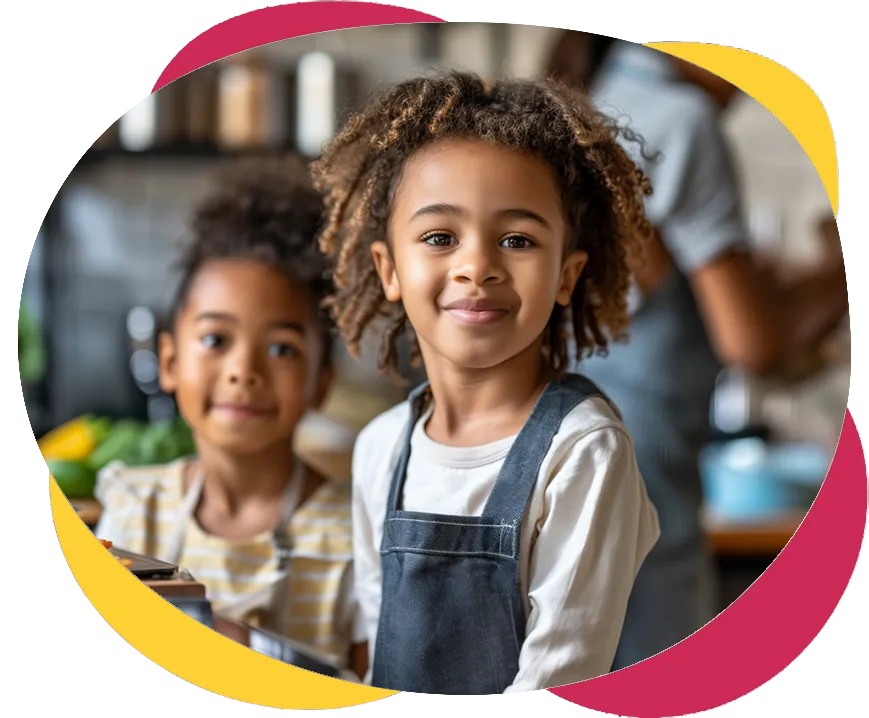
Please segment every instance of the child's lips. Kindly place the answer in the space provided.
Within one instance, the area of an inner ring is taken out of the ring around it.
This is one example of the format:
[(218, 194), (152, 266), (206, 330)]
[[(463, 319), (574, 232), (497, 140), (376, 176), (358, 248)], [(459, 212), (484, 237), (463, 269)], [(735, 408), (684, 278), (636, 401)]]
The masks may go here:
[(237, 420), (254, 419), (269, 416), (276, 412), (270, 408), (249, 404), (223, 402), (216, 402), (211, 405), (211, 412), (219, 414)]
[(463, 324), (474, 326), (479, 326), (494, 323), (510, 315), (511, 309), (506, 303), (486, 298), (477, 299), (461, 299), (446, 305), (443, 309), (448, 312), (452, 318)]

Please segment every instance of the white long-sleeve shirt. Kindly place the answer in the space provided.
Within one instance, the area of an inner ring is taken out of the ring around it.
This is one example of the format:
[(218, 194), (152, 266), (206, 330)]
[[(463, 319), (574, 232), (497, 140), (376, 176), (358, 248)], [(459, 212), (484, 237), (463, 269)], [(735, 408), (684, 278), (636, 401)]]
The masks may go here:
[[(589, 679), (609, 672), (617, 647), (629, 596), (638, 569), (660, 534), (657, 514), (648, 497), (636, 463), (632, 441), (611, 407), (603, 399), (593, 398), (581, 403), (566, 417), (545, 458), (521, 527), (519, 576), (527, 616), (526, 637), (520, 653), (518, 674), (506, 693), (550, 688)], [(391, 479), (399, 456), (409, 409), (406, 401), (379, 416), (360, 433), (355, 446), (353, 464), (353, 515), (355, 584), (362, 622), (367, 631), (372, 666), (380, 611), (382, 578), (379, 552)], [(425, 433), (426, 414), (415, 426), (402, 502), (404, 510), (453, 515), (480, 515), (515, 436), (480, 447), (450, 447), (433, 442)]]

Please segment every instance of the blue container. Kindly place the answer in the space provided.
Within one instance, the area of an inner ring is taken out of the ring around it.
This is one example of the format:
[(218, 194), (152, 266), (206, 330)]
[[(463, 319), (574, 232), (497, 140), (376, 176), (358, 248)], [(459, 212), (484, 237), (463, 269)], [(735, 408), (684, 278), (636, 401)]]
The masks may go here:
[(814, 445), (800, 444), (767, 445), (761, 439), (742, 439), (708, 447), (701, 456), (701, 468), (707, 508), (712, 514), (721, 519), (739, 522), (763, 520), (786, 512), (807, 510), (815, 498), (829, 467), (831, 456)]

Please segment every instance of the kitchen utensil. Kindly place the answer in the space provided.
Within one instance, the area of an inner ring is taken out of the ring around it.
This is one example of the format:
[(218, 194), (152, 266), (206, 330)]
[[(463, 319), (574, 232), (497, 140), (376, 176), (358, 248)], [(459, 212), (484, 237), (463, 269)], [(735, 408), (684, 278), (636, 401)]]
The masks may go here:
[(129, 571), (142, 580), (168, 579), (173, 577), (176, 573), (178, 569), (176, 565), (159, 560), (112, 546), (109, 550), (117, 559), (126, 559), (133, 562), (127, 567)]
[(828, 469), (831, 457), (819, 447), (807, 444), (788, 444), (772, 445), (755, 438), (747, 438), (709, 446), (701, 455), (701, 471), (707, 507), (716, 518), (734, 521), (754, 521), (777, 516), (787, 512), (807, 510), (815, 498)]

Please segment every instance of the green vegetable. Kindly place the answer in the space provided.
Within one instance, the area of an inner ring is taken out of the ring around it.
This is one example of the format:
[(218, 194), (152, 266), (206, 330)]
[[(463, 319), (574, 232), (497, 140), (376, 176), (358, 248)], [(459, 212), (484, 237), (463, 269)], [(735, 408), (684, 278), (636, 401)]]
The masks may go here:
[(147, 425), (142, 422), (131, 420), (122, 420), (115, 423), (108, 431), (105, 437), (91, 454), (87, 462), (89, 467), (98, 471), (112, 461), (121, 461), (128, 463), (136, 458), (142, 434), (147, 430)]
[(86, 464), (97, 472), (112, 461), (119, 461), (129, 466), (137, 466), (167, 463), (177, 459), (194, 454), (196, 450), (192, 434), (186, 423), (180, 418), (164, 421), (149, 425), (135, 420), (122, 420), (113, 425), (103, 440), (92, 453)]
[(47, 465), (51, 474), (64, 494), (69, 499), (88, 499), (93, 497), (96, 480), (96, 473), (93, 469), (83, 462), (67, 460), (47, 460)]
[(141, 435), (137, 460), (143, 464), (163, 464), (196, 452), (192, 434), (184, 421), (179, 419), (160, 422), (152, 425)]
[(112, 420), (105, 417), (100, 417), (88, 414), (83, 417), (87, 424), (94, 440), (97, 445), (101, 444), (108, 436), (112, 428)]

